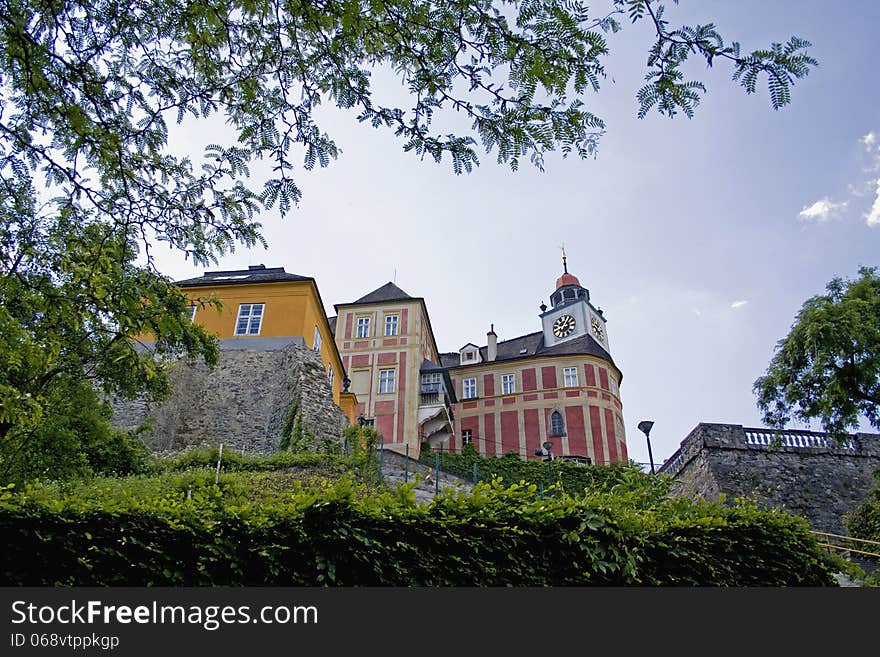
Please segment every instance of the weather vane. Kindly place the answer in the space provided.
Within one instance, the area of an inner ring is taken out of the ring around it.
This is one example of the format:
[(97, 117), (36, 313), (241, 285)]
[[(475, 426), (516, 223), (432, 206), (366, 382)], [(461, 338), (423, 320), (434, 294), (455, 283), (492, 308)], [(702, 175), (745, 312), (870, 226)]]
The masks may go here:
[(567, 273), (567, 256), (565, 252), (565, 247), (564, 242), (561, 246), (563, 263), (564, 269), (564, 273)]

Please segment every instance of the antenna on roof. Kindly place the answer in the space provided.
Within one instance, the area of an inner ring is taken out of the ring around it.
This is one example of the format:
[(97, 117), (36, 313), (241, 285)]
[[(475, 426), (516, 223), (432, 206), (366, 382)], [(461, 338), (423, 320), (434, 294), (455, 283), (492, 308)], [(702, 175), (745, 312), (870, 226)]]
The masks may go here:
[(393, 277), (393, 281), (396, 285), (396, 268), (394, 270)]

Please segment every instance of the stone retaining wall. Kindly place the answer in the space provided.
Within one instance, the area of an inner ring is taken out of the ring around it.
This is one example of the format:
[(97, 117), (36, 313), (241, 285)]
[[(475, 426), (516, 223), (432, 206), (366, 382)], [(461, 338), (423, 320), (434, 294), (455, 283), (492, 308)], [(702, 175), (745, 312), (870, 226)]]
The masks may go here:
[(140, 400), (114, 402), (114, 425), (124, 428), (133, 428), (150, 418), (154, 431), (144, 439), (153, 450), (161, 452), (178, 451), (192, 446), (220, 444), (246, 452), (267, 454), (277, 451), (286, 417), (293, 411), (301, 413), (302, 428), (311, 430), (315, 436), (315, 444), (309, 447), (316, 449), (326, 440), (341, 442), (342, 431), (350, 424), (344, 413), (332, 402), (332, 392), (319, 354), (293, 341), (252, 342), (255, 348), (229, 347), (222, 343), (219, 364), (211, 370), (203, 363), (177, 362), (171, 373), (172, 395), (158, 404)]
[(779, 508), (806, 517), (813, 529), (844, 534), (843, 516), (852, 511), (866, 498), (873, 480), (873, 472), (880, 467), (880, 435), (863, 433), (851, 435), (849, 443), (841, 444), (818, 432), (751, 429), (738, 425), (700, 423), (683, 441), (679, 450), (662, 465), (659, 471), (673, 476), (681, 494), (715, 499), (722, 493), (731, 498), (743, 496), (752, 498), (762, 505)]

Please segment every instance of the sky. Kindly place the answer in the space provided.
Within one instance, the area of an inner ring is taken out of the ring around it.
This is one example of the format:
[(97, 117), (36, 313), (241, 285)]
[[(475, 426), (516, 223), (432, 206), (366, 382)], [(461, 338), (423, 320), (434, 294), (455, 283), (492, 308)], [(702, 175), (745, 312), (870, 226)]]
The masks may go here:
[[(474, 173), (455, 176), (449, 162), (420, 161), (390, 132), (359, 124), (352, 113), (327, 108), (318, 119), (343, 152), (328, 168), (302, 173), (297, 181), (304, 195), (300, 203), (285, 219), (270, 211), (260, 217), (269, 248), (239, 249), (208, 270), (264, 264), (315, 277), (329, 316), (335, 303), (350, 302), (391, 280), (412, 296), (424, 296), (440, 351), (456, 351), (468, 341), (483, 345), (492, 323), (501, 341), (540, 330), (539, 305), (547, 302), (562, 269), (560, 245), (565, 245), (569, 267), (605, 314), (612, 357), (623, 373), (621, 393), (630, 459), (647, 463), (647, 445), (637, 423), (652, 419), (651, 443), (655, 464), (667, 459), (700, 421), (762, 426), (751, 385), (766, 369), (777, 341), (786, 335), (801, 305), (835, 277), (854, 278), (860, 265), (880, 265), (880, 56), (876, 47), (880, 2), (682, 0), (666, 9), (672, 25), (714, 22), (727, 41), (738, 40), (747, 51), (798, 36), (811, 41), (820, 66), (793, 87), (793, 104), (774, 112), (765, 88), (750, 96), (731, 80), (731, 68), (696, 65), (688, 69), (709, 88), (693, 118), (637, 117), (636, 91), (642, 84), (651, 36), (648, 24), (629, 25), (608, 40), (607, 77), (599, 93), (586, 95), (585, 103), (607, 123), (596, 157), (585, 160), (549, 156), (543, 173), (525, 162), (516, 173), (484, 153)], [(197, 154), (225, 133), (222, 124), (185, 124), (171, 134), (175, 150)], [(175, 253), (159, 253), (159, 269), (178, 280), (204, 272)], [(400, 85), (377, 78), (375, 93), (401, 97)], [(259, 186), (262, 171), (256, 169), (250, 181)]]

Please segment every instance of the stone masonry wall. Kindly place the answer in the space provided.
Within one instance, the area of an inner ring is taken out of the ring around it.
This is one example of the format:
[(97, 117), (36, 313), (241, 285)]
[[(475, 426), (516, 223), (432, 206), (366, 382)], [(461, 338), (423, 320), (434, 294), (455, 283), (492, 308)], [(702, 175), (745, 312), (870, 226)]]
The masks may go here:
[(259, 349), (222, 349), (218, 365), (212, 370), (203, 363), (177, 362), (171, 373), (172, 395), (158, 404), (141, 400), (114, 402), (114, 425), (124, 428), (134, 428), (149, 417), (152, 421), (153, 433), (144, 439), (153, 450), (161, 452), (176, 451), (192, 446), (219, 444), (246, 452), (267, 454), (277, 451), (286, 417), (292, 408), (300, 413), (303, 428), (311, 430), (316, 438), (314, 448), (319, 447), (325, 438), (340, 443), (342, 432), (349, 423), (347, 417), (332, 401), (332, 392), (319, 355), (310, 349), (294, 343)]
[(722, 492), (729, 498), (746, 496), (765, 506), (775, 507), (806, 518), (813, 529), (844, 534), (843, 516), (852, 511), (866, 498), (873, 480), (873, 472), (880, 467), (880, 434), (853, 434), (850, 445), (840, 445), (818, 433), (794, 431), (775, 432), (767, 429), (747, 429), (742, 426), (700, 423), (683, 441), (679, 450), (660, 467), (660, 472), (672, 475), (681, 494), (716, 499)]

